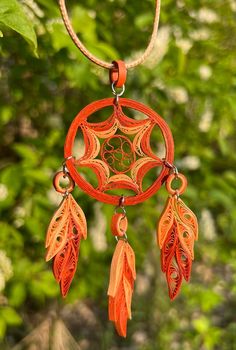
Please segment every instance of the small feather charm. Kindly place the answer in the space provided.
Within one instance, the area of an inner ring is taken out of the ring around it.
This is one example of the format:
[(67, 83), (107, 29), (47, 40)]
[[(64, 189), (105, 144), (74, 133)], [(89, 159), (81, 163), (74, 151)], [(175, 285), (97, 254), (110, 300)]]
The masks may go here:
[[(168, 177), (166, 186), (168, 191), (172, 196), (168, 198), (167, 202), (159, 221), (157, 229), (157, 240), (161, 249), (161, 266), (162, 270), (166, 275), (167, 282), (169, 290), (169, 297), (173, 300), (178, 294), (180, 290), (183, 278), (189, 283), (191, 273), (192, 261), (194, 258), (194, 241), (198, 239), (198, 225), (196, 217), (193, 212), (189, 209), (179, 197), (179, 195), (183, 193), (187, 185), (187, 179), (181, 174), (173, 174)], [(179, 178), (182, 182), (182, 187), (178, 190), (171, 189), (171, 183), (175, 178)]]
[(111, 265), (110, 276), (110, 280), (107, 295), (108, 293), (109, 299), (109, 320), (114, 322), (117, 331), (120, 336), (126, 337), (127, 329), (127, 323), (128, 319), (131, 319), (131, 304), (134, 285), (134, 280), (136, 279), (135, 262), (135, 256), (133, 250), (129, 244), (129, 243), (121, 239), (120, 239), (117, 244), (113, 257)]
[[(45, 245), (47, 249), (46, 257), (46, 261), (53, 259), (53, 271), (55, 279), (60, 285), (61, 293), (64, 298), (67, 294), (76, 271), (79, 253), (80, 243), (81, 238), (86, 239), (87, 235), (87, 227), (85, 215), (80, 207), (76, 202), (71, 194), (67, 190), (59, 207), (52, 218), (47, 231), (46, 239), (46, 243)], [(55, 180), (54, 182), (55, 189), (60, 191), (59, 183), (55, 185)], [(55, 175), (57, 176), (61, 175), (61, 172)], [(69, 173), (65, 176), (69, 177)]]
[(117, 331), (120, 336), (126, 337), (127, 329), (127, 323), (128, 319), (131, 319), (131, 304), (134, 285), (134, 280), (136, 279), (135, 260), (135, 255), (133, 250), (127, 241), (127, 238), (125, 232), (127, 228), (127, 219), (125, 215), (118, 213), (114, 213), (112, 220), (111, 228), (113, 234), (118, 240), (115, 251), (113, 255), (110, 272), (110, 278), (108, 290), (109, 302), (109, 320), (114, 322)]

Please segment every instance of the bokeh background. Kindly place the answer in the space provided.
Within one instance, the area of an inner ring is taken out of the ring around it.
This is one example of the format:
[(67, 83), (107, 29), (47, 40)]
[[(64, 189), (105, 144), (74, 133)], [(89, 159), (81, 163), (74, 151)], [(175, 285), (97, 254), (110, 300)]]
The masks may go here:
[[(155, 236), (156, 223), (167, 198), (166, 189), (161, 189), (158, 194), (144, 203), (127, 209), (129, 222), (128, 237), (136, 253), (137, 278), (133, 303), (133, 320), (129, 322), (127, 339), (122, 339), (117, 336), (111, 323), (107, 322), (107, 289), (110, 263), (115, 244), (109, 228), (113, 207), (96, 202), (77, 189), (73, 195), (86, 213), (89, 229), (87, 242), (82, 242), (78, 270), (66, 301), (61, 298), (49, 264), (44, 261), (44, 242), (47, 225), (60, 200), (52, 185), (53, 174), (60, 168), (63, 157), (63, 144), (70, 123), (79, 110), (88, 103), (111, 95), (107, 72), (88, 61), (73, 44), (63, 25), (56, 1), (50, 0), (0, 0), (0, 48), (1, 58), (0, 111), (0, 142), (1, 146), (0, 175), (0, 349), (56, 350), (60, 349), (103, 350), (129, 349), (152, 350), (236, 350), (236, 344), (236, 89), (236, 0), (230, 0), (163, 0), (158, 37), (152, 54), (144, 64), (129, 72), (125, 96), (143, 102), (159, 112), (170, 125), (176, 144), (175, 163), (188, 179), (189, 185), (183, 199), (197, 215), (200, 223), (200, 238), (196, 245), (191, 283), (183, 285), (181, 294), (173, 303), (169, 300), (165, 279), (160, 269), (160, 255)], [(89, 49), (101, 58), (111, 61), (117, 58), (128, 60), (138, 56), (144, 49), (151, 33), (154, 10), (154, 0), (139, 1), (135, 0), (81, 0), (68, 2), (74, 27), (79, 36)]]

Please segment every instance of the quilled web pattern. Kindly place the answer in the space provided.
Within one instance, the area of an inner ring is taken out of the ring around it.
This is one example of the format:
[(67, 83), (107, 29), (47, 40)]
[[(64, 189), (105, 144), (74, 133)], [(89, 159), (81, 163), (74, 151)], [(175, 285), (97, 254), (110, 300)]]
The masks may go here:
[(165, 273), (169, 291), (169, 296), (172, 300), (179, 294), (183, 278), (188, 282), (190, 280), (192, 261), (194, 258), (194, 241), (198, 239), (198, 225), (196, 217), (192, 211), (187, 207), (181, 199), (173, 196), (167, 200), (166, 206), (160, 218), (157, 231), (158, 237), (157, 237), (161, 251), (161, 267), (163, 272)]
[[(64, 153), (67, 167), (72, 178), (84, 191), (98, 200), (112, 204), (117, 205), (120, 197), (107, 193), (107, 191), (117, 189), (128, 189), (134, 192), (134, 196), (127, 196), (125, 204), (130, 205), (136, 204), (142, 202), (154, 194), (160, 187), (165, 180), (169, 170), (163, 165), (163, 161), (152, 151), (150, 143), (150, 137), (153, 130), (154, 126), (158, 126), (162, 134), (166, 150), (165, 157), (166, 161), (172, 163), (173, 161), (174, 147), (172, 135), (167, 124), (159, 115), (149, 108), (135, 101), (127, 99), (119, 99), (119, 104), (113, 98), (109, 98), (92, 103), (85, 107), (76, 117), (72, 123), (67, 136)], [(113, 112), (105, 121), (94, 123), (88, 121), (88, 117), (97, 111), (108, 106), (113, 106)], [(161, 171), (152, 185), (147, 189), (143, 189), (143, 180), (148, 171), (155, 167), (161, 167)], [(72, 155), (76, 135), (80, 129), (83, 135), (85, 150), (83, 156), (79, 158), (76, 157), (76, 149)], [(84, 167), (92, 169), (97, 178), (97, 188), (93, 187), (78, 171)], [(126, 107), (140, 112), (146, 115), (146, 119), (138, 120), (127, 117), (123, 111), (122, 107)]]

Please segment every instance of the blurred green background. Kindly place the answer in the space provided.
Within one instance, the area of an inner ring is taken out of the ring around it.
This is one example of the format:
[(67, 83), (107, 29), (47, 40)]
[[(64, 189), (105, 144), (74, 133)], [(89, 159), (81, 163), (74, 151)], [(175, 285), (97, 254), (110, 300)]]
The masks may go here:
[[(127, 208), (129, 223), (129, 240), (136, 253), (138, 275), (132, 307), (133, 319), (129, 322), (127, 339), (117, 337), (112, 324), (107, 321), (107, 289), (110, 263), (115, 244), (109, 228), (113, 207), (96, 202), (77, 189), (73, 194), (86, 214), (89, 230), (88, 241), (82, 242), (78, 270), (66, 301), (61, 298), (49, 264), (44, 261), (44, 240), (48, 223), (61, 198), (52, 187), (52, 175), (59, 169), (63, 158), (63, 144), (70, 123), (79, 110), (88, 103), (111, 95), (107, 72), (88, 61), (73, 44), (63, 25), (56, 1), (48, 0), (0, 0), (0, 45), (1, 58), (0, 111), (1, 152), (0, 169), (0, 329), (1, 349), (57, 349), (78, 349), (203, 350), (236, 350), (236, 94), (236, 0), (184, 0), (163, 0), (158, 38), (152, 54), (144, 64), (129, 72), (125, 96), (145, 103), (162, 115), (171, 127), (176, 145), (175, 163), (188, 178), (189, 186), (182, 198), (197, 215), (200, 223), (200, 239), (196, 244), (191, 283), (183, 285), (181, 295), (173, 302), (169, 301), (165, 279), (160, 269), (160, 255), (155, 236), (156, 223), (167, 198), (166, 189), (161, 189), (156, 196), (137, 206)], [(138, 56), (144, 49), (151, 33), (154, 10), (154, 0), (139, 1), (135, 0), (83, 0), (68, 2), (75, 30), (89, 49), (100, 58), (110, 61), (119, 58), (127, 60)]]

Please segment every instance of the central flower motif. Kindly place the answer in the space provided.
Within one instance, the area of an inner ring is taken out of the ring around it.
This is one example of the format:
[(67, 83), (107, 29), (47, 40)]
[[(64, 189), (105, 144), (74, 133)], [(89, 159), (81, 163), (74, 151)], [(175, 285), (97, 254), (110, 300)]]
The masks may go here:
[(131, 141), (126, 137), (122, 135), (115, 135), (105, 140), (102, 146), (101, 152), (101, 156), (104, 162), (106, 162), (110, 169), (116, 174), (128, 172), (131, 168), (135, 160), (135, 155)]

